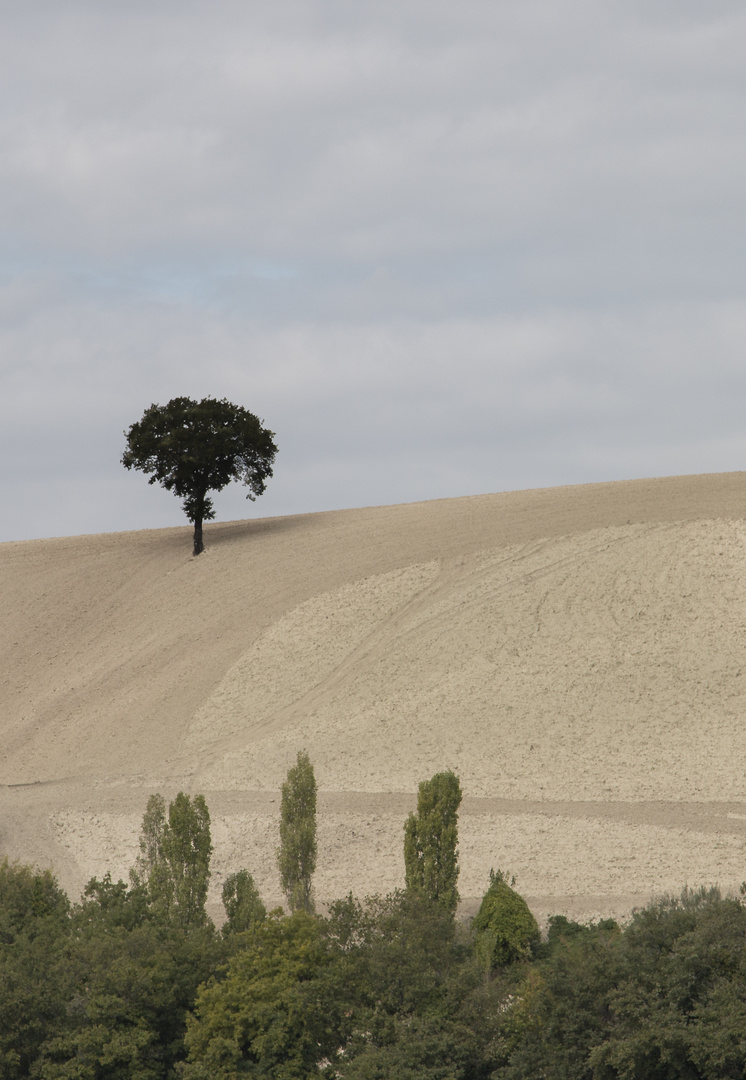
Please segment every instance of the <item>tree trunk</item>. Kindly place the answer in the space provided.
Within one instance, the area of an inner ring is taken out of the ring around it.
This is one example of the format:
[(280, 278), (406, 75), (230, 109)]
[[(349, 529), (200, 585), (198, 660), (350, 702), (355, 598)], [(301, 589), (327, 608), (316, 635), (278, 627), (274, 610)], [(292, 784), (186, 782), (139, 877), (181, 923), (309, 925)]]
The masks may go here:
[(194, 527), (193, 556), (196, 556), (203, 552), (204, 548), (202, 532), (202, 516), (195, 518)]

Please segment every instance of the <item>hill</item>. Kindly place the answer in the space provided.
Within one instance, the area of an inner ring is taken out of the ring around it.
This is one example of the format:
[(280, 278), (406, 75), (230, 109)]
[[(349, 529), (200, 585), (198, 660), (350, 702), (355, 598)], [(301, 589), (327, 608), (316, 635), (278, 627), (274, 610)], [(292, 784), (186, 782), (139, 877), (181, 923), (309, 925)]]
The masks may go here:
[(206, 530), (206, 554), (192, 559), (188, 528), (0, 544), (0, 594), (3, 613), (0, 792), (0, 854), (52, 866), (72, 894), (93, 874), (125, 874), (135, 855), (139, 824), (149, 793), (204, 792), (213, 817), (214, 897), (225, 873), (246, 865), (270, 903), (281, 899), (274, 867), (280, 784), (300, 747), (310, 751), (320, 789), (318, 897), (386, 890), (403, 882), (402, 827), (420, 780), (445, 767), (458, 771), (465, 794), (461, 817), (461, 892), (468, 912), (486, 888), (490, 866), (511, 870), (536, 913), (621, 914), (660, 891), (715, 881), (730, 889), (746, 877), (746, 746), (743, 738), (746, 527), (746, 473), (734, 473), (567, 487), (213, 525)]

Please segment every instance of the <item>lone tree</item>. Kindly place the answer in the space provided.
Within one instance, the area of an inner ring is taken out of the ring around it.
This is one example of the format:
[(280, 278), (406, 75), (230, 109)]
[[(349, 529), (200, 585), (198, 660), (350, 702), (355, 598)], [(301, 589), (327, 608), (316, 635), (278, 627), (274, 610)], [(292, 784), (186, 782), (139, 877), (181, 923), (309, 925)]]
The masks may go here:
[(412, 813), (406, 822), (404, 850), (406, 887), (409, 892), (440, 905), (450, 912), (455, 913), (459, 898), (457, 883), (459, 874), (458, 857), (457, 813), (462, 797), (459, 780), (451, 770), (433, 775), (432, 780), (420, 782), (416, 815)]
[(276, 852), (282, 887), (292, 911), (304, 911), (310, 913), (314, 910), (311, 881), (316, 864), (317, 849), (316, 836), (316, 784), (313, 767), (305, 750), (298, 753), (296, 765), (290, 768), (282, 790), (280, 834), (280, 846)]
[(125, 434), (127, 442), (121, 463), (128, 469), (134, 468), (150, 475), (149, 484), (158, 483), (181, 498), (188, 520), (194, 524), (194, 556), (204, 551), (202, 532), (203, 521), (214, 519), (215, 513), (208, 492), (221, 490), (232, 481), (240, 481), (248, 487), (247, 498), (253, 500), (264, 492), (277, 451), (273, 433), (262, 426), (262, 421), (252, 413), (223, 399), (205, 398), (198, 402), (186, 397), (176, 397), (163, 406), (153, 403)]

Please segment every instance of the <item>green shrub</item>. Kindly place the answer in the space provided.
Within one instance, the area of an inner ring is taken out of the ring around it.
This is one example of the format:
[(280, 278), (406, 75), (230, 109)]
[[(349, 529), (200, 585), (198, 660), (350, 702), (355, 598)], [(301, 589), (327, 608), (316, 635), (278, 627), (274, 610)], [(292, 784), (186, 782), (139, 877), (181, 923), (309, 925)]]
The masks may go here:
[(478, 913), (473, 922), (477, 954), (489, 970), (529, 957), (540, 940), (539, 927), (526, 902), (508, 883), (505, 873), (490, 871), (490, 885), (483, 899)]

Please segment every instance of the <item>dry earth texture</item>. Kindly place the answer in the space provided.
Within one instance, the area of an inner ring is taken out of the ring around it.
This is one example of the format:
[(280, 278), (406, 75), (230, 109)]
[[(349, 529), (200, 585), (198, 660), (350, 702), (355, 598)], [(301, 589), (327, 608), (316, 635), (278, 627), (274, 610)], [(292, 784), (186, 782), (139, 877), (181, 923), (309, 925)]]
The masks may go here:
[(713, 882), (734, 890), (746, 876), (746, 574), (746, 472), (548, 489), (215, 525), (206, 530), (206, 554), (192, 559), (188, 528), (0, 544), (2, 683), (0, 789), (0, 855), (52, 867), (73, 896), (92, 875), (124, 876), (135, 859), (139, 826), (149, 793), (204, 792), (212, 815), (214, 852), (211, 910), (218, 917), (220, 883), (231, 870), (249, 868), (269, 905), (282, 901), (273, 855), (278, 842), (279, 788), (299, 749), (309, 750), (319, 785), (317, 899), (387, 891), (403, 884), (403, 823), (421, 780), (449, 767), (458, 773), (465, 794), (460, 820), (461, 894), (468, 914), (487, 887), (490, 867), (509, 870), (539, 918), (556, 911), (582, 918), (623, 914), (661, 892)]

